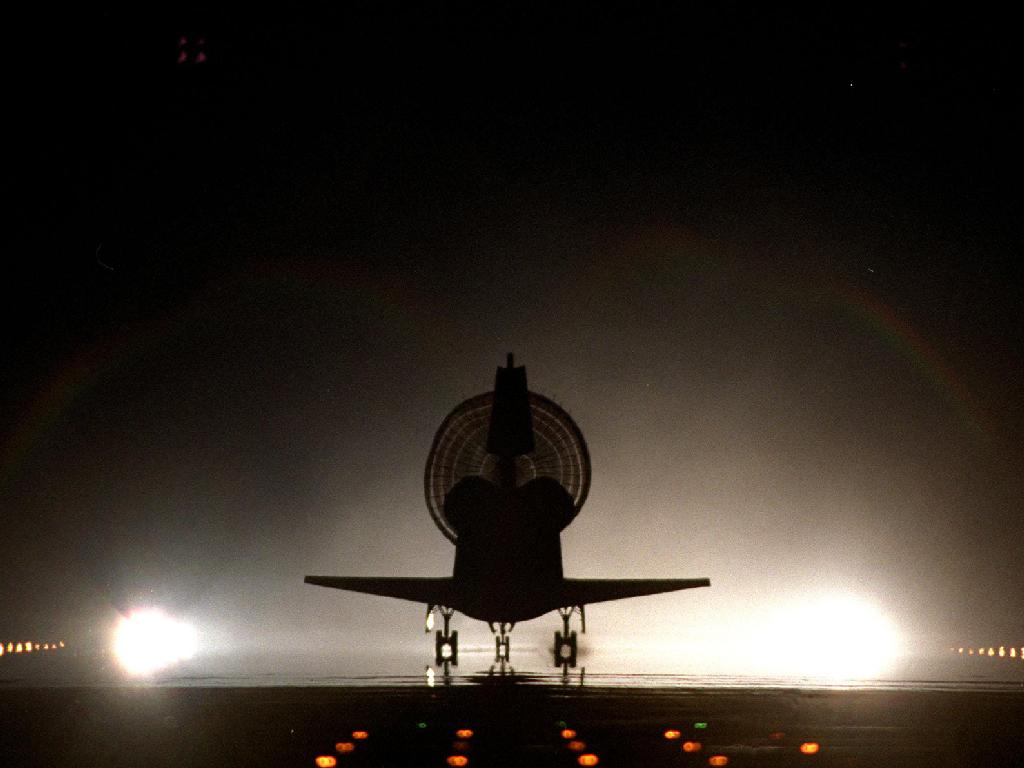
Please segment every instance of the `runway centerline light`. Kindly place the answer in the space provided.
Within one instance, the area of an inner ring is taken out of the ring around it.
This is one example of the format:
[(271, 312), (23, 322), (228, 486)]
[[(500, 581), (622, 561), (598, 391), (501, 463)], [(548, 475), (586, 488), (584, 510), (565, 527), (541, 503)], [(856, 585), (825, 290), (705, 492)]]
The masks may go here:
[(355, 749), (355, 745), (351, 742), (339, 742), (335, 744), (335, 749), (338, 753), (343, 754), (347, 754), (353, 752)]
[(664, 732), (664, 738), (668, 740), (678, 740), (681, 736), (681, 731), (673, 729), (669, 729)]
[(689, 753), (693, 753), (698, 752), (702, 749), (702, 743), (695, 741), (685, 741), (682, 745), (682, 751)]
[(570, 740), (575, 738), (577, 734), (576, 730), (566, 728), (561, 731), (561, 736), (563, 739)]
[(815, 742), (805, 742), (800, 745), (800, 752), (804, 754), (817, 754), (820, 750), (820, 745)]
[(453, 768), (462, 768), (468, 764), (469, 758), (463, 755), (452, 755), (447, 758), (446, 763)]
[(337, 760), (332, 756), (323, 755), (315, 758), (315, 763), (318, 768), (332, 768), (337, 765)]
[(710, 766), (727, 766), (729, 761), (728, 757), (724, 755), (717, 755), (710, 757), (708, 762)]
[(474, 733), (473, 729), (464, 728), (466, 729), (459, 729), (455, 731), (456, 737), (460, 739), (469, 739), (473, 737)]
[(598, 765), (599, 761), (599, 757), (591, 753), (580, 755), (577, 761), (580, 766), (584, 766), (584, 768), (589, 768)]
[(353, 731), (351, 735), (354, 740), (365, 740), (369, 738), (369, 732), (361, 730), (357, 730)]
[(568, 742), (567, 747), (570, 751), (581, 752), (586, 748), (585, 742), (578, 740), (575, 740)]

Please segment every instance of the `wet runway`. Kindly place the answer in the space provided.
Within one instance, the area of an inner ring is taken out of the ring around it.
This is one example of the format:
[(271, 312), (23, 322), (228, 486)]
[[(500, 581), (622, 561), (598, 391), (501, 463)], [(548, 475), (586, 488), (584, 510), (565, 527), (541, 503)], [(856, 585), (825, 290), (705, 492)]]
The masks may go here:
[(6, 688), (0, 691), (3, 765), (152, 766), (414, 766), (445, 768), (496, 766), (826, 766), (1016, 766), (1024, 752), (1024, 689), (1017, 686), (898, 688), (868, 690), (667, 686), (635, 687), (609, 684), (562, 685), (555, 681), (481, 677), (448, 687), (410, 683), (303, 687), (186, 687)]

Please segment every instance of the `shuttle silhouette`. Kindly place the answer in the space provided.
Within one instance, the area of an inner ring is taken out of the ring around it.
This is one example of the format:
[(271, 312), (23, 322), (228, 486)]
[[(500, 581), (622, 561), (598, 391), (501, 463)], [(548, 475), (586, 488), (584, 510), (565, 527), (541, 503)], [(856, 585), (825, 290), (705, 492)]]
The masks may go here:
[(558, 610), (564, 631), (555, 633), (554, 662), (564, 668), (576, 666), (576, 633), (569, 630), (571, 616), (579, 614), (585, 632), (584, 605), (711, 585), (709, 579), (574, 579), (564, 577), (559, 533), (572, 522), (585, 500), (590, 486), (590, 460), (582, 434), (569, 415), (554, 402), (528, 390), (525, 367), (516, 367), (510, 353), (506, 367), (497, 369), (494, 390), (462, 402), (447, 416), (436, 435), (428, 457), (424, 480), (427, 505), (438, 527), (455, 545), (455, 561), (451, 578), (305, 576), (305, 583), (423, 603), (427, 606), (428, 632), (434, 611), (443, 618), (444, 628), (435, 634), (435, 663), (446, 666), (458, 663), (458, 637), (448, 624), (455, 611), (488, 623), (495, 636), (496, 662), (509, 661), (509, 632), (514, 624)]

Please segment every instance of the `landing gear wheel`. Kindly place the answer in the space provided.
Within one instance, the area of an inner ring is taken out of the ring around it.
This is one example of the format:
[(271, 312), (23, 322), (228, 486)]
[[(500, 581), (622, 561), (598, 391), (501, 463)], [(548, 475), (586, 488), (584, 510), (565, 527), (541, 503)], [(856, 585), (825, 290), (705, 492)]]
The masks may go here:
[(508, 662), (510, 658), (510, 639), (507, 635), (503, 637), (495, 637), (495, 662)]
[(575, 668), (577, 664), (577, 633), (573, 631), (564, 636), (560, 631), (556, 631), (554, 637), (554, 667)]
[(458, 632), (453, 630), (450, 634), (446, 634), (439, 630), (435, 634), (435, 666), (441, 666), (447, 664), (458, 666)]
[(441, 615), (443, 622), (443, 629), (435, 632), (435, 666), (443, 667), (447, 678), (451, 666), (458, 666), (458, 631), (450, 631), (450, 622), (455, 610), (444, 606), (428, 606), (428, 620), (435, 609)]
[(495, 637), (495, 658), (494, 663), (503, 665), (509, 662), (510, 658), (510, 639), (509, 634), (514, 626), (514, 623), (502, 622), (496, 627), (494, 623), (489, 623), (490, 628)]
[(581, 620), (581, 631), (585, 632), (585, 619), (584, 606), (568, 606), (557, 609), (563, 624), (562, 632), (555, 631), (554, 646), (554, 666), (563, 668), (563, 674), (567, 672), (569, 668), (575, 668), (577, 664), (577, 633), (570, 630), (570, 622), (573, 615), (579, 613)]

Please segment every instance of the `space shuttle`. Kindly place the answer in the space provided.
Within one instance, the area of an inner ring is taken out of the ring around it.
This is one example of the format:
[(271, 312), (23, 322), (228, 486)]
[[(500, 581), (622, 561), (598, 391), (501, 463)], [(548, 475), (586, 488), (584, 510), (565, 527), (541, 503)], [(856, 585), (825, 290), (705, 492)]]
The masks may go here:
[(564, 669), (576, 666), (577, 634), (569, 629), (572, 617), (577, 616), (585, 633), (585, 606), (595, 603), (710, 586), (709, 578), (665, 579), (568, 579), (563, 572), (560, 534), (576, 517), (588, 495), (591, 474), (590, 457), (581, 432), (569, 415), (553, 401), (527, 389), (526, 367), (516, 366), (510, 353), (505, 367), (497, 368), (493, 390), (461, 402), (445, 419), (436, 433), (426, 464), (424, 484), (427, 507), (440, 530), (456, 546), (452, 576), (437, 578), (403, 577), (305, 576), (305, 583), (422, 603), (426, 606), (428, 631), (436, 614), (443, 620), (443, 628), (435, 632), (435, 663), (446, 670), (458, 661), (458, 633), (449, 626), (455, 612), (487, 623), (495, 637), (495, 662), (509, 662), (510, 632), (515, 624), (557, 611), (562, 620), (562, 632), (555, 632), (554, 663)]

